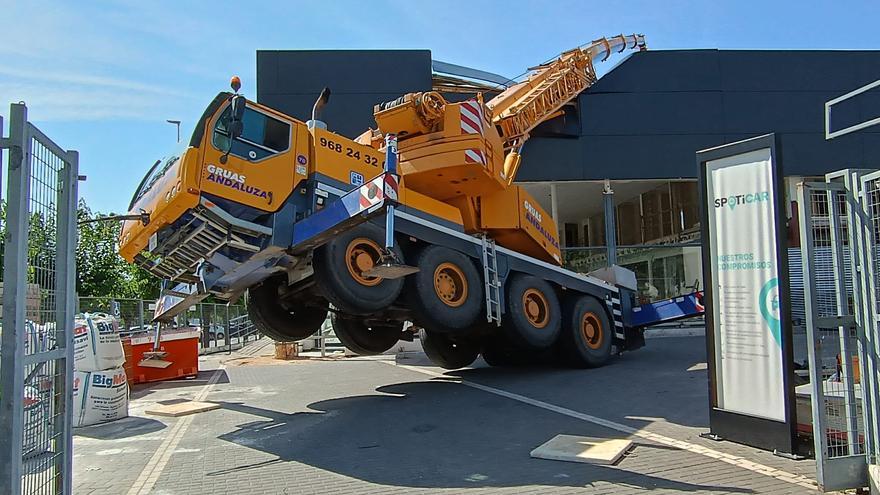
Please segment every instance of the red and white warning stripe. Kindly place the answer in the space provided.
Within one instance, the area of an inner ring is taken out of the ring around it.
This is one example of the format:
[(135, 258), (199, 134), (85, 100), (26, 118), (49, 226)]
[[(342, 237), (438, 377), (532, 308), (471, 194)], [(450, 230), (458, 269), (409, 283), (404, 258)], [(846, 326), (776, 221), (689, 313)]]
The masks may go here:
[(390, 173), (384, 174), (385, 186), (385, 196), (389, 199), (396, 201), (398, 199), (398, 195), (399, 181), (397, 176)]
[(398, 200), (399, 179), (395, 174), (385, 173), (376, 177), (369, 182), (359, 187), (359, 212), (365, 210), (374, 206), (386, 199), (394, 201)]
[(697, 310), (701, 312), (705, 312), (705, 308), (703, 300), (703, 292), (701, 291), (696, 293), (695, 294), (695, 306)]
[(359, 188), (359, 210), (361, 211), (370, 207), (380, 202), (384, 196), (381, 176), (378, 181), (375, 179), (364, 185)]
[(486, 159), (482, 150), (476, 149), (465, 149), (465, 161), (469, 163), (479, 163), (485, 166), (486, 164)]
[(483, 134), (483, 110), (480, 104), (475, 100), (471, 99), (461, 103), (460, 106), (461, 134)]

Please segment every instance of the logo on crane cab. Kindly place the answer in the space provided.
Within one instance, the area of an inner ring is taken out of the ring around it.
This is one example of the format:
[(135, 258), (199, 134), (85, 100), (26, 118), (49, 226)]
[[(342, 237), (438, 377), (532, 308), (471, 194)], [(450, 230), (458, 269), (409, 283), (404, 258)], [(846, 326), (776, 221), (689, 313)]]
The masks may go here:
[(206, 168), (208, 173), (206, 180), (214, 182), (234, 190), (238, 190), (262, 198), (268, 198), (268, 193), (256, 187), (247, 185), (245, 175), (234, 172), (212, 164), (208, 164)]
[(534, 206), (529, 203), (526, 199), (524, 202), (524, 207), (527, 213), (530, 214), (536, 218), (538, 222), (543, 222), (542, 215)]
[(527, 221), (543, 236), (548, 243), (558, 249), (560, 247), (557, 238), (542, 226), (543, 218), (541, 212), (526, 200), (524, 200), (523, 204), (526, 214), (525, 216)]

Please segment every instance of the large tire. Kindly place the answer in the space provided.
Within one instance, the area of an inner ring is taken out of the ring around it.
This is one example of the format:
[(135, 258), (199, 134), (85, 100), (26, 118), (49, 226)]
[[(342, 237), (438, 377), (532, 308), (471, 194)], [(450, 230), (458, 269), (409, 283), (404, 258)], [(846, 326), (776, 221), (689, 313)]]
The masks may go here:
[(407, 277), (406, 293), (409, 305), (414, 313), (416, 323), (432, 332), (447, 333), (455, 333), (470, 329), (477, 321), (483, 309), (483, 287), (482, 280), (472, 260), (462, 253), (440, 246), (427, 246), (417, 255), (415, 265), (419, 268), (419, 272)]
[(326, 318), (328, 310), (326, 302), (314, 301), (314, 305), (310, 306), (294, 301), (283, 300), (279, 291), (283, 289), (286, 280), (284, 276), (276, 276), (268, 279), (256, 287), (250, 288), (247, 300), (247, 309), (250, 319), (261, 332), (275, 341), (290, 342), (304, 339), (312, 335), (319, 330)]
[(455, 341), (451, 339), (447, 335), (430, 331), (423, 328), (419, 330), (419, 339), (423, 349), (431, 362), (445, 369), (458, 369), (468, 366), (474, 362), (478, 356), (480, 350), (478, 345), (465, 341)]
[(583, 368), (593, 368), (605, 365), (612, 355), (613, 330), (605, 306), (597, 299), (590, 296), (582, 296), (576, 299), (570, 300), (566, 306), (564, 325), (559, 342), (559, 351), (571, 365)]
[[(404, 283), (404, 279), (386, 279), (363, 276), (363, 272), (373, 267), (378, 261), (384, 246), (384, 230), (368, 222), (351, 229), (345, 231), (315, 250), (313, 262), (315, 280), (321, 292), (328, 301), (341, 311), (348, 314), (364, 315), (374, 313), (386, 308), (394, 302), (400, 293)], [(395, 248), (398, 257), (402, 262), (402, 253)]]
[(502, 328), (505, 336), (512, 344), (523, 349), (542, 350), (550, 348), (558, 338), (561, 329), (562, 313), (556, 293), (549, 282), (530, 275), (514, 274), (507, 282), (505, 306), (506, 311), (502, 319)]
[(402, 324), (398, 323), (383, 325), (367, 325), (364, 319), (341, 315), (334, 312), (331, 316), (331, 322), (336, 336), (345, 347), (357, 354), (367, 356), (381, 354), (391, 349), (399, 341), (403, 328)]

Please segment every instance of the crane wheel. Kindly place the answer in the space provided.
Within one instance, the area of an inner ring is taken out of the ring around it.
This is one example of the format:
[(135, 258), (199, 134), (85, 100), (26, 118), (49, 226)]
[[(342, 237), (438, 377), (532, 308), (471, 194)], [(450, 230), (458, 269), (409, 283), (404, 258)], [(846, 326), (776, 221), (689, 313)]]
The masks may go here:
[(297, 301), (288, 301), (281, 298), (281, 292), (286, 286), (286, 276), (274, 276), (264, 281), (256, 287), (249, 289), (246, 306), (249, 317), (258, 329), (265, 335), (276, 341), (290, 342), (305, 339), (319, 330), (326, 318), (328, 310), (326, 301), (316, 301), (310, 306)]
[(517, 347), (534, 350), (542, 350), (551, 347), (558, 337), (561, 329), (562, 313), (557, 295), (550, 283), (534, 276), (522, 274), (514, 274), (507, 283), (505, 306), (506, 311), (502, 320), (502, 328), (507, 339)]
[(362, 318), (354, 317), (333, 312), (331, 316), (331, 322), (335, 335), (346, 348), (357, 354), (367, 356), (381, 354), (391, 349), (399, 341), (403, 328), (402, 323), (370, 324)]
[(448, 335), (431, 331), (423, 328), (419, 330), (419, 339), (423, 349), (432, 363), (445, 369), (457, 369), (469, 366), (475, 361), (479, 354), (480, 350), (479, 346), (473, 343), (462, 340), (453, 340)]
[(467, 330), (476, 323), (483, 309), (483, 287), (482, 280), (474, 264), (469, 257), (455, 250), (436, 245), (424, 248), (417, 255), (415, 265), (419, 268), (419, 272), (407, 277), (407, 301), (415, 316), (415, 320), (419, 325), (439, 333), (453, 333)]
[(582, 296), (567, 302), (564, 318), (564, 323), (559, 342), (559, 350), (573, 366), (584, 368), (592, 368), (602, 366), (610, 359), (612, 352), (613, 329), (610, 323), (607, 311), (602, 302), (592, 296)]
[[(370, 223), (365, 223), (343, 232), (314, 251), (313, 263), (315, 280), (321, 292), (328, 301), (341, 311), (348, 314), (371, 314), (386, 308), (396, 300), (402, 289), (404, 283), (403, 279), (387, 279), (365, 276), (365, 272), (377, 264), (384, 248), (384, 230)], [(395, 249), (398, 258), (402, 260), (402, 253)]]

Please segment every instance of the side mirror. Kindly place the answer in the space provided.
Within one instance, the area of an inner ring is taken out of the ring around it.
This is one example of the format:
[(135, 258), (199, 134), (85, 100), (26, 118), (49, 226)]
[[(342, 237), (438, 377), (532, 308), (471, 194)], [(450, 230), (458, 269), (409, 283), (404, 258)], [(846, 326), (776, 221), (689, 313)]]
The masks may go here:
[(246, 101), (244, 96), (236, 94), (231, 99), (231, 113), (229, 122), (227, 124), (228, 139), (227, 148), (224, 153), (220, 158), (220, 163), (225, 165), (232, 147), (234, 140), (242, 135), (243, 131), (243, 118), (246, 106)]
[(243, 117), (246, 106), (246, 102), (244, 97), (240, 95), (236, 95), (232, 97), (231, 108), (231, 119), (229, 125), (230, 138), (233, 139), (240, 137), (243, 131)]

